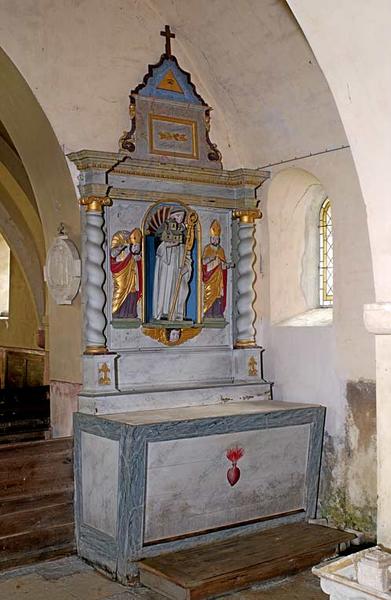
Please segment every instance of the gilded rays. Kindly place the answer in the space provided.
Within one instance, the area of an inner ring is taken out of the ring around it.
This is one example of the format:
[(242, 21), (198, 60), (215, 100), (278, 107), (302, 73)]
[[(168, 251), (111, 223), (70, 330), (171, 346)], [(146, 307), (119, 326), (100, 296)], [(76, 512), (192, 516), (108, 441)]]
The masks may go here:
[(156, 89), (158, 89), (175, 92), (183, 94), (183, 91), (177, 80), (174, 75), (171, 69), (166, 72), (166, 73), (162, 79)]

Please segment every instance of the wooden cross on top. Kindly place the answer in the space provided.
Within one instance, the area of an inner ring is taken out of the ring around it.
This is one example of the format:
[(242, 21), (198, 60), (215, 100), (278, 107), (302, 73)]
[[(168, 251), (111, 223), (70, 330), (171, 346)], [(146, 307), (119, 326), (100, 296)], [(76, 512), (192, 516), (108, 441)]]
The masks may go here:
[(176, 38), (175, 34), (171, 33), (170, 27), (169, 25), (165, 25), (165, 30), (160, 32), (160, 35), (166, 38), (165, 47), (165, 53), (167, 57), (171, 57), (171, 39)]

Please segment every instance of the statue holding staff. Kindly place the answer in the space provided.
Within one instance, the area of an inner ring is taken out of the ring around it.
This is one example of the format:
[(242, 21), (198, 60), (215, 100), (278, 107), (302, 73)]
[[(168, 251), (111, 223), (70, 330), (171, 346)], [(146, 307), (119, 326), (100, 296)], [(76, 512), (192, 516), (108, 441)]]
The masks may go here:
[(186, 227), (186, 210), (182, 208), (173, 208), (168, 216), (156, 231), (155, 236), (161, 239), (156, 251), (154, 275), (152, 314), (154, 320), (183, 321), (186, 315), (186, 303), (189, 293), (189, 284), (192, 274), (192, 259), (188, 241), (189, 231), (193, 232), (193, 243), (194, 241), (194, 227)]

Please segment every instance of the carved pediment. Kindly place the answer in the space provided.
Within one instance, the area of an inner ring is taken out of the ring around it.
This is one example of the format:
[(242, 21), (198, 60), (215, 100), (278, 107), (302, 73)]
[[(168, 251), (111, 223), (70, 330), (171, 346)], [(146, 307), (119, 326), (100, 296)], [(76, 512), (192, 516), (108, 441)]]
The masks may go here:
[(198, 93), (189, 73), (181, 68), (176, 57), (171, 54), (170, 39), (174, 36), (166, 25), (166, 31), (162, 32), (166, 37), (166, 50), (156, 65), (150, 65), (142, 83), (132, 90), (130, 96), (130, 107), (131, 129), (120, 138), (120, 150), (130, 152), (134, 158), (212, 168), (222, 168), (220, 153), (209, 137), (211, 109)]

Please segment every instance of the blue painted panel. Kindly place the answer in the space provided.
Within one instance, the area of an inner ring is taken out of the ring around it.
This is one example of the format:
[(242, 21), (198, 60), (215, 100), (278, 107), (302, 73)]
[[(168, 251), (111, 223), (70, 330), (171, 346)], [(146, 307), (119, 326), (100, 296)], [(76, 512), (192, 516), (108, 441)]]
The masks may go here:
[[(146, 85), (139, 92), (139, 96), (155, 97), (179, 102), (195, 104), (199, 105), (202, 104), (201, 100), (196, 96), (192, 87), (188, 82), (187, 74), (178, 67), (174, 60), (169, 59), (165, 59), (161, 65), (153, 70), (153, 74), (149, 79)], [(158, 89), (157, 87), (165, 75), (170, 69), (177, 80), (183, 91), (183, 94), (167, 90)]]

